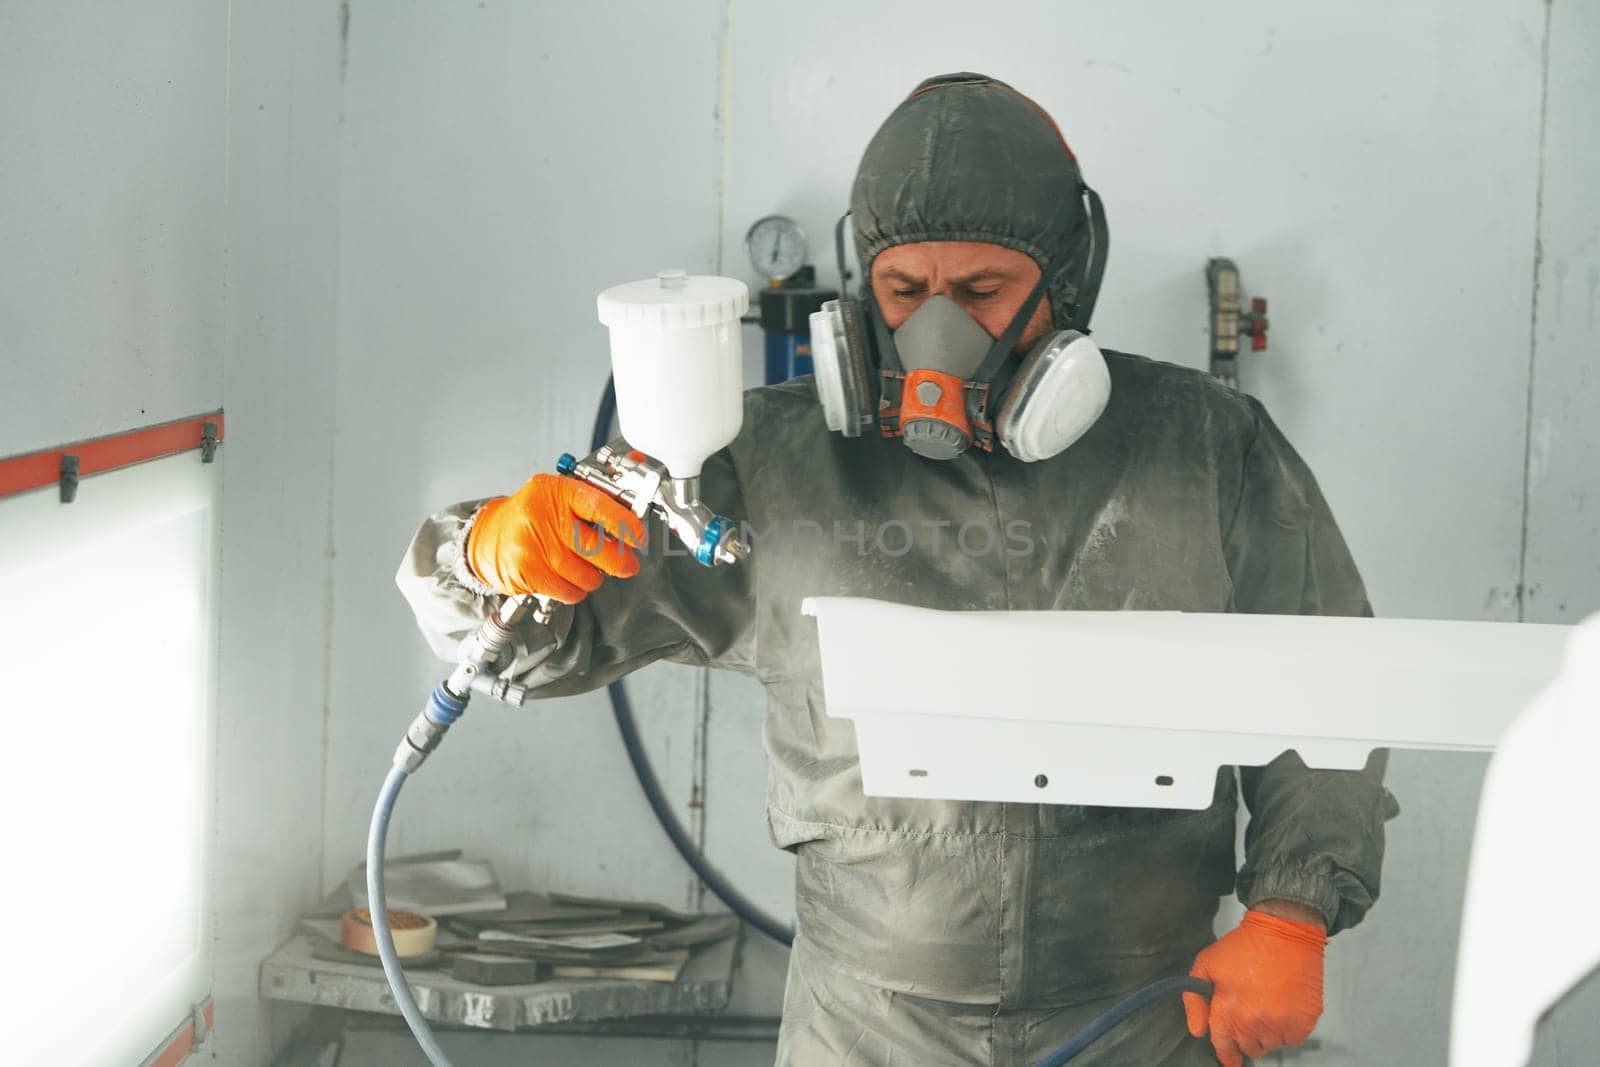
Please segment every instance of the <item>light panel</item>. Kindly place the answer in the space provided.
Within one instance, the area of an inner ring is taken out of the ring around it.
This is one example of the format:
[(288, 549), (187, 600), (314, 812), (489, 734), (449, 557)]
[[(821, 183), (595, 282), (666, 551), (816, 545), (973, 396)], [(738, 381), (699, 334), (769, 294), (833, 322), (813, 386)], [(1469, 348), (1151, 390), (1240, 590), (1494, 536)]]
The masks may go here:
[(8, 764), (0, 789), (9, 816), (5, 914), (14, 922), (7, 941), (28, 979), (8, 996), (8, 1012), (27, 1023), (8, 1035), (8, 1057), (20, 1062), (133, 1064), (142, 1061), (209, 993), (207, 876), (211, 824), (211, 740), (214, 682), (217, 469), (192, 452), (84, 479), (74, 503), (61, 505), (54, 487), (0, 500), (0, 675), (10, 684), (6, 721)]

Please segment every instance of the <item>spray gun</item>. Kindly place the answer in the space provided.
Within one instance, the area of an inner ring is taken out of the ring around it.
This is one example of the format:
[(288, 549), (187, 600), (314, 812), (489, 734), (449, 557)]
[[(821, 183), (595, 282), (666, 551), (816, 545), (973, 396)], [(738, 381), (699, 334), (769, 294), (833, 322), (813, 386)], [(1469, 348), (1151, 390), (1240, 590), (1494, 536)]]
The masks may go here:
[[(567, 453), (557, 459), (557, 473), (583, 481), (603, 491), (642, 518), (653, 512), (701, 565), (733, 564), (749, 557), (732, 518), (716, 514), (699, 499), (699, 477), (672, 478), (665, 465), (636, 450), (623, 450), (620, 441), (606, 445), (582, 461)], [(558, 603), (544, 595), (508, 596), (461, 647), (457, 668), (435, 688), (395, 752), (394, 765), (410, 773), (418, 768), (461, 714), (473, 693), (514, 706), (521, 706), (527, 698), (527, 689), (494, 675), (493, 668), (513, 642), (515, 629), (525, 621), (548, 625)]]
[[(599, 319), (609, 327), (619, 422), (630, 448), (615, 440), (581, 460), (564, 453), (556, 463), (557, 473), (584, 481), (614, 498), (643, 518), (654, 512), (697, 561), (707, 567), (737, 563), (749, 555), (732, 519), (715, 513), (699, 499), (703, 461), (735, 439), (742, 422), (742, 360), (739, 318), (748, 308), (748, 289), (738, 280), (664, 271), (654, 279), (612, 287), (598, 296)], [(494, 672), (523, 623), (549, 624), (557, 605), (550, 597), (531, 595), (505, 597), (461, 647), (456, 668), (434, 689), (399, 744), (373, 813), (367, 849), (367, 885), (372, 924), (385, 974), (410, 1031), (435, 1067), (449, 1065), (407, 983), (395, 948), (384, 890), (384, 859), (388, 824), (403, 781), (421, 766), (477, 693), (517, 707), (527, 700), (527, 690)]]
[(699, 476), (673, 478), (665, 465), (636, 450), (623, 452), (614, 441), (582, 461), (564, 453), (555, 464), (559, 473), (580, 479), (618, 499), (643, 519), (652, 510), (662, 518), (673, 535), (692, 552), (695, 559), (703, 565), (730, 564), (747, 558), (748, 550), (737, 535), (735, 523), (727, 517), (715, 514), (699, 500)]

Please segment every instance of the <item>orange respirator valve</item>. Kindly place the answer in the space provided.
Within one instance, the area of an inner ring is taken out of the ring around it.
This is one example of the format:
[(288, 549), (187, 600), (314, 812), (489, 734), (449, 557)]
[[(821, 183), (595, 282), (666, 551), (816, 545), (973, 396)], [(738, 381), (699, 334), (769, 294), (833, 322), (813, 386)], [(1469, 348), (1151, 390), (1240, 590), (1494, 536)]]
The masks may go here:
[(965, 405), (966, 382), (954, 375), (929, 369), (914, 369), (906, 373), (902, 389), (899, 413), (899, 428), (907, 446), (919, 454), (933, 459), (949, 459), (965, 451), (972, 445), (972, 431)]

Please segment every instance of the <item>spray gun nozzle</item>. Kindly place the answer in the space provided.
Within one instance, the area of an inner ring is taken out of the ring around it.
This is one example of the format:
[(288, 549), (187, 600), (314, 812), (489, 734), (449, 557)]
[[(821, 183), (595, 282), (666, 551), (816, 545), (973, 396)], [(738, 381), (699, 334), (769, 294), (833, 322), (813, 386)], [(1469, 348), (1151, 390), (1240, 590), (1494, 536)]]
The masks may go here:
[(749, 559), (750, 550), (736, 532), (732, 532), (725, 539), (719, 550), (719, 562), (734, 563)]

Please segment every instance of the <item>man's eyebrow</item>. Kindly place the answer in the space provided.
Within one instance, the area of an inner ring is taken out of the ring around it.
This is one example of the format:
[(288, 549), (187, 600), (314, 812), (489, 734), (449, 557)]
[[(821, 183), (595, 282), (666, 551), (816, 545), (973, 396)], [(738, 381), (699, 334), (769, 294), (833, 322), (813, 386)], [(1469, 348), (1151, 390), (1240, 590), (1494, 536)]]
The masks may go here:
[[(950, 278), (953, 284), (963, 286), (990, 281), (1013, 281), (1017, 275), (1016, 271), (997, 266), (985, 266), (966, 274)], [(927, 280), (926, 276), (917, 275), (899, 267), (886, 267), (882, 272), (882, 277), (886, 280), (891, 280), (914, 286), (926, 286)]]
[(951, 281), (955, 284), (964, 286), (987, 281), (1010, 281), (1016, 277), (1017, 272), (994, 266), (987, 266), (967, 274), (953, 277)]
[(917, 276), (897, 267), (887, 267), (883, 272), (883, 278), (896, 281), (915, 286), (924, 286), (928, 283), (926, 277)]

